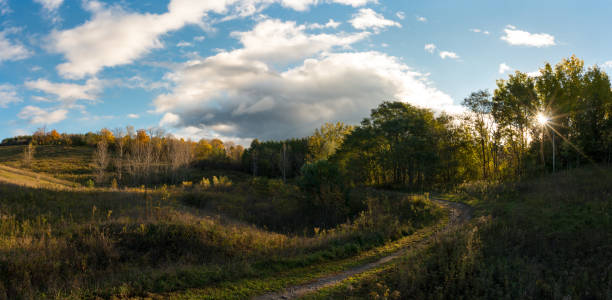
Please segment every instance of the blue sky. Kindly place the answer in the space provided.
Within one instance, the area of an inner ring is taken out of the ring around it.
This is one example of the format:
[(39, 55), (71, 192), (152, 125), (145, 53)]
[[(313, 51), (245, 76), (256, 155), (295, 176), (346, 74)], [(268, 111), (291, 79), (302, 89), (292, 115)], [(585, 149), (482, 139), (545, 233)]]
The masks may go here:
[(410, 1), (356, 0), (214, 0), (126, 1), (0, 0), (0, 138), (30, 133), (43, 126), (63, 132), (84, 132), (132, 125), (138, 128), (162, 127), (169, 133), (194, 139), (219, 137), (247, 144), (251, 138), (274, 139), (304, 136), (326, 121), (357, 123), (383, 100), (399, 100), (440, 111), (458, 112), (463, 98), (476, 89), (494, 89), (496, 80), (518, 70), (535, 75), (544, 62), (555, 63), (573, 54), (585, 60), (585, 64), (612, 68), (612, 42), (609, 37), (611, 2), (590, 0), (587, 5), (574, 1)]

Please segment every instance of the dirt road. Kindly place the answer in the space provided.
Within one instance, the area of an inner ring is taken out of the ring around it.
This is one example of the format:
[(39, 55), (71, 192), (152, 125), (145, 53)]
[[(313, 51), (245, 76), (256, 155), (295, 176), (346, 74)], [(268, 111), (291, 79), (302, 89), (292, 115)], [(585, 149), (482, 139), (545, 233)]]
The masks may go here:
[[(374, 262), (359, 266), (343, 272), (325, 277), (320, 278), (312, 282), (300, 285), (288, 287), (282, 291), (258, 296), (252, 299), (259, 300), (293, 299), (335, 284), (351, 277), (385, 264), (401, 256), (418, 245), (414, 245), (399, 250)], [(465, 204), (455, 202), (451, 202), (438, 199), (431, 200), (449, 209), (450, 214), (448, 224), (439, 232), (445, 232), (468, 221), (472, 216), (472, 208)], [(428, 238), (418, 243), (420, 245), (426, 243)]]

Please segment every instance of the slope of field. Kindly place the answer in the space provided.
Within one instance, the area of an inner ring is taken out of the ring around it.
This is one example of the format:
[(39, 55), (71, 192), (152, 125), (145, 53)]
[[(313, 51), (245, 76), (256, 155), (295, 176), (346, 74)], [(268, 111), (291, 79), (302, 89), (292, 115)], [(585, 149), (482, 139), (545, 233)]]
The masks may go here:
[[(89, 179), (93, 177), (93, 168), (91, 165), (94, 148), (85, 146), (44, 145), (40, 145), (35, 147), (34, 159), (31, 164), (27, 169), (37, 173), (49, 175), (53, 177), (83, 184)], [(0, 164), (16, 168), (27, 168), (23, 165), (23, 153), (25, 146), (0, 146)]]
[(36, 188), (40, 187), (60, 189), (72, 188), (78, 186), (76, 183), (65, 180), (58, 179), (44, 174), (32, 172), (27, 170), (7, 166), (0, 164), (0, 181), (2, 182)]
[[(270, 213), (255, 213), (248, 209), (275, 209), (276, 215), (299, 210), (287, 206), (298, 205), (303, 198), (297, 195), (297, 188), (279, 181), (247, 178), (223, 187), (206, 187), (195, 184), (149, 188), (75, 188), (68, 176), (51, 177), (52, 172), (38, 173), (20, 168), (20, 162), (11, 160), (20, 157), (21, 149), (0, 149), (0, 156), (4, 162), (0, 169), (0, 282), (0, 299), (18, 299), (144, 297), (207, 295), (207, 291), (218, 291), (219, 298), (242, 298), (309, 280), (317, 276), (345, 270), (359, 264), (373, 261), (397, 250), (407, 243), (429, 236), (444, 223), (444, 211), (425, 197), (376, 193), (359, 193), (369, 199), (364, 212), (353, 219), (331, 228), (305, 228), (303, 233), (266, 230)], [(67, 157), (56, 162), (54, 158), (58, 151), (46, 150), (37, 152), (36, 160), (69, 176), (71, 170), (85, 170), (89, 162), (83, 158), (85, 150), (66, 151), (68, 157), (74, 152), (78, 158)], [(225, 211), (238, 219), (225, 217)], [(71, 163), (73, 167), (61, 169)]]
[(612, 299), (612, 168), (594, 167), (561, 172), (541, 178), (524, 181), (520, 183), (494, 186), (470, 186), (465, 189), (466, 201), (476, 208), (474, 220), (465, 227), (444, 236), (435, 243), (423, 249), (409, 253), (403, 259), (381, 271), (348, 280), (337, 286), (306, 297), (317, 299), (360, 299), (364, 298), (391, 299)]

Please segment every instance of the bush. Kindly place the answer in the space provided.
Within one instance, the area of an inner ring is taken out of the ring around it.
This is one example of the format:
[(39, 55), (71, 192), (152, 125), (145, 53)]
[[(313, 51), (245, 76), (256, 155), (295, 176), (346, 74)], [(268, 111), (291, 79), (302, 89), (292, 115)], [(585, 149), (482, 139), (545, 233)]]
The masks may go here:
[(210, 188), (211, 184), (210, 180), (205, 177), (203, 177), (200, 183), (201, 188), (206, 190)]

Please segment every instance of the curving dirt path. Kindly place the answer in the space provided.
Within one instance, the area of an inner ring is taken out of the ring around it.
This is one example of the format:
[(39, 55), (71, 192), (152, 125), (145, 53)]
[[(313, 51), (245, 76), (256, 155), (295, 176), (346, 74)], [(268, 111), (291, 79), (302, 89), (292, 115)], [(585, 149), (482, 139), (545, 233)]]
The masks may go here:
[[(340, 273), (325, 277), (320, 278), (312, 282), (300, 285), (289, 287), (279, 292), (270, 293), (252, 298), (257, 300), (293, 299), (335, 284), (353, 276), (364, 272), (385, 264), (403, 255), (414, 248), (417, 245), (411, 245), (411, 246), (401, 249), (374, 262), (359, 266)], [(446, 232), (453, 228), (466, 222), (472, 218), (472, 208), (466, 204), (447, 201), (439, 199), (431, 199), (431, 200), (450, 210), (449, 220), (448, 224), (437, 233)], [(433, 235), (416, 244), (421, 245), (435, 235)]]

